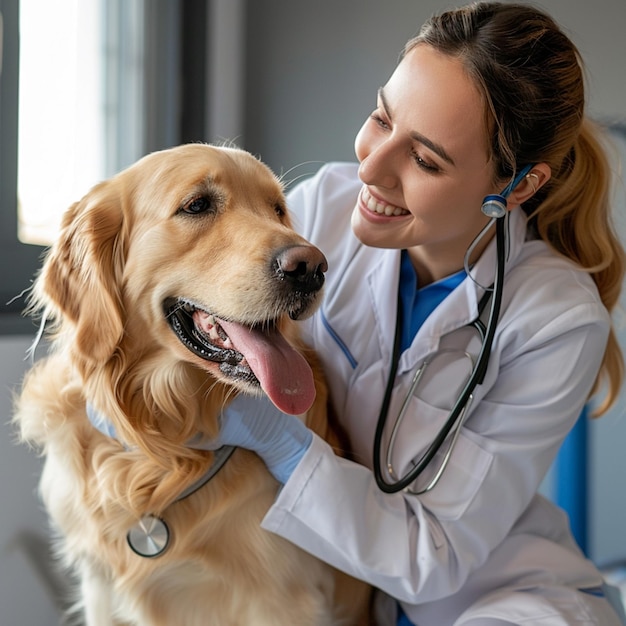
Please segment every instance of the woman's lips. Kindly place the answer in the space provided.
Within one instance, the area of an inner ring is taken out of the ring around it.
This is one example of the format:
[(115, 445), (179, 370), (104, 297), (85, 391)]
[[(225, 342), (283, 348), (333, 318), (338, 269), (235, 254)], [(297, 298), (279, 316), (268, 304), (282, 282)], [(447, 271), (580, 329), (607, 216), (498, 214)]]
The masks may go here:
[(374, 217), (387, 218), (401, 217), (409, 215), (409, 211), (400, 207), (388, 204), (374, 197), (364, 185), (361, 191), (359, 201), (359, 203), (362, 210), (367, 216)]

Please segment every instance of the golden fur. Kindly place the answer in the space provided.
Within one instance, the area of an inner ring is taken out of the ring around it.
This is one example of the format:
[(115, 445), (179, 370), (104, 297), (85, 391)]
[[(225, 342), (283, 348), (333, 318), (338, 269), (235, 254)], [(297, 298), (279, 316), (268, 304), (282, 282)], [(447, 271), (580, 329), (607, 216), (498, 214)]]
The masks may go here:
[[(185, 443), (199, 434), (211, 439), (217, 434), (219, 410), (235, 391), (254, 391), (248, 383), (234, 381), (223, 374), (217, 364), (198, 357), (185, 347), (167, 323), (163, 302), (180, 296), (223, 317), (250, 324), (276, 319), (284, 336), (305, 353), (313, 368), (317, 397), (306, 417), (308, 426), (335, 445), (339, 442), (327, 419), (325, 387), (313, 354), (299, 345), (293, 317), (310, 313), (317, 303), (317, 291), (306, 302), (287, 305), (269, 268), (276, 251), (292, 246), (312, 247), (291, 230), (280, 183), (263, 164), (244, 151), (200, 145), (189, 145), (149, 155), (117, 176), (98, 185), (66, 212), (60, 237), (48, 255), (34, 287), (31, 309), (41, 310), (53, 332), (51, 353), (28, 372), (14, 416), (23, 440), (37, 447), (45, 457), (40, 493), (59, 536), (59, 552), (66, 564), (75, 569), (81, 579), (81, 601), (88, 626), (116, 624), (250, 626), (357, 624), (366, 609), (368, 589), (260, 527), (261, 520), (274, 499), (279, 486), (256, 455), (239, 448), (213, 480), (187, 498), (176, 502), (183, 489), (193, 483), (212, 464), (213, 452), (190, 448)], [(170, 547), (158, 558), (141, 558), (128, 547), (125, 535), (143, 514), (164, 517), (171, 531)], [(117, 440), (98, 432), (86, 418), (87, 401), (109, 418), (117, 433)]]

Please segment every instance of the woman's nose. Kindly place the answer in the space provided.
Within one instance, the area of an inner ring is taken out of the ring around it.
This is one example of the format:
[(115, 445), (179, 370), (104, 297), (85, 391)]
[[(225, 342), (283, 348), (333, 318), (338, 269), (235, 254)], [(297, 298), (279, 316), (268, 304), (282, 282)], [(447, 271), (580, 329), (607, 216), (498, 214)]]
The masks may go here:
[(397, 176), (394, 165), (394, 156), (393, 147), (389, 141), (384, 141), (374, 146), (370, 146), (370, 151), (361, 160), (359, 168), (359, 178), (366, 184), (391, 189), (397, 184)]

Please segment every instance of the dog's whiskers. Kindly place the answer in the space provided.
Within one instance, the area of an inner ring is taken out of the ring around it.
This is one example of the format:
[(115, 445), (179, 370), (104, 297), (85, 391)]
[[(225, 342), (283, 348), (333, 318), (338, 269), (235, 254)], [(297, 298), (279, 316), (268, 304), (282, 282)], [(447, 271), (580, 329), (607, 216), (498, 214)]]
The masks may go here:
[(283, 172), (277, 177), (279, 182), (283, 185), (284, 189), (286, 190), (292, 185), (299, 180), (306, 177), (311, 176), (313, 172), (306, 172), (288, 180), (285, 180), (288, 175), (292, 172), (298, 168), (308, 165), (320, 165), (324, 164), (324, 161), (306, 161), (289, 168), (287, 171)]
[(191, 313), (195, 310), (199, 308), (191, 302), (183, 299), (179, 299), (168, 311), (166, 315), (166, 319), (170, 317), (177, 312), (182, 310), (188, 313)]

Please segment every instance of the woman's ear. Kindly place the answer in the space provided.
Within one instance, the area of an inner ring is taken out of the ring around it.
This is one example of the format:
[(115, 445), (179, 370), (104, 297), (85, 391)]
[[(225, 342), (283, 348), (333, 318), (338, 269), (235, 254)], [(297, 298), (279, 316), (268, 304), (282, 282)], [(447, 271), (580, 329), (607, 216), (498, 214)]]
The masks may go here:
[(523, 178), (509, 195), (507, 199), (507, 205), (509, 210), (518, 206), (529, 200), (551, 177), (551, 167), (545, 163), (540, 163), (533, 166), (529, 173)]

